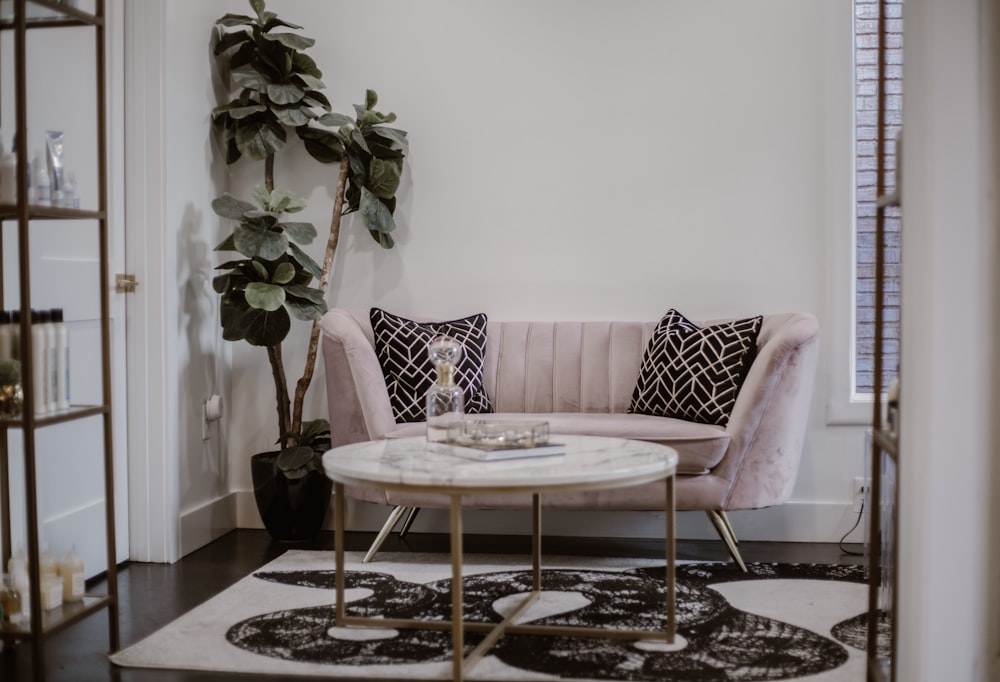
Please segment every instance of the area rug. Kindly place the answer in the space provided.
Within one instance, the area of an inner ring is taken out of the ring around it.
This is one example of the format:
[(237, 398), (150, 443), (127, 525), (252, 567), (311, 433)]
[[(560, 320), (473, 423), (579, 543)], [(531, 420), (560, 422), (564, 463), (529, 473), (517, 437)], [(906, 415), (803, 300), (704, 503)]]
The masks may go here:
[[(862, 567), (802, 564), (750, 564), (746, 575), (729, 563), (682, 563), (677, 566), (678, 646), (668, 647), (651, 642), (523, 635), (506, 635), (468, 672), (467, 680), (575, 680), (671, 680), (677, 682), (750, 682), (780, 680), (851, 682), (864, 678), (866, 589)], [(338, 628), (334, 626), (333, 552), (292, 550), (145, 639), (111, 656), (117, 666), (328, 677), (336, 679), (431, 680), (451, 679), (451, 633), (417, 630)], [(663, 560), (543, 557), (543, 595), (518, 621), (569, 625), (654, 629), (663, 627)], [(380, 553), (374, 563), (361, 564), (361, 553), (348, 552), (345, 578), (349, 613), (370, 616), (442, 619), (450, 618), (450, 564), (447, 555)], [(467, 619), (497, 622), (531, 585), (530, 561), (522, 556), (467, 555), (463, 580)], [(473, 647), (482, 635), (466, 634), (466, 645)]]

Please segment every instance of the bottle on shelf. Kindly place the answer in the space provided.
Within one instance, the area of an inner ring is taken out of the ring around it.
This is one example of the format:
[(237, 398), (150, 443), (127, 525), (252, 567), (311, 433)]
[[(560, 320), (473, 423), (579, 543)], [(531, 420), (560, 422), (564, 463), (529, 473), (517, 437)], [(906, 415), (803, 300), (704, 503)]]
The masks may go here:
[(47, 352), (44, 323), (42, 316), (43, 311), (32, 309), (31, 314), (31, 331), (33, 364), (32, 373), (33, 408), (36, 415), (45, 415), (48, 411), (48, 398), (47, 391), (49, 374), (47, 370)]
[(59, 572), (63, 581), (63, 601), (68, 602), (76, 602), (83, 599), (85, 590), (85, 568), (83, 559), (76, 553), (75, 544), (64, 556), (59, 565)]
[(17, 332), (11, 322), (12, 319), (10, 311), (4, 310), (0, 310), (0, 360), (14, 358), (13, 349), (13, 337)]
[(12, 150), (0, 156), (0, 203), (5, 204), (15, 204), (17, 199), (17, 160), (15, 152)]
[(51, 181), (46, 162), (40, 151), (35, 151), (34, 158), (32, 164), (33, 168), (35, 193), (35, 203), (41, 206), (48, 206), (52, 205)]
[(70, 405), (70, 383), (69, 379), (70, 365), (70, 353), (68, 333), (68, 328), (64, 320), (64, 311), (60, 307), (51, 310), (55, 332), (55, 369), (56, 375), (54, 384), (56, 393), (56, 409), (67, 409)]
[(58, 377), (56, 334), (56, 328), (53, 318), (53, 310), (41, 310), (45, 346), (46, 406), (46, 411), (50, 413), (56, 411), (58, 403), (58, 395), (57, 391)]
[(20, 309), (15, 309), (11, 311), (11, 325), (12, 329), (11, 346), (11, 357), (15, 359), (20, 359), (20, 342), (21, 338), (20, 333)]

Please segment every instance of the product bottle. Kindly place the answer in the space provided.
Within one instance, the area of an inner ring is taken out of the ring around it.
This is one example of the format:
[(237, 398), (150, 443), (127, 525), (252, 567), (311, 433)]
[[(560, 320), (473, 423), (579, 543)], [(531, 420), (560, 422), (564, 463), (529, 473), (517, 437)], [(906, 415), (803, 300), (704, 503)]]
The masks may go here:
[(17, 161), (15, 153), (12, 151), (4, 154), (0, 159), (0, 203), (5, 204), (12, 204), (16, 203), (17, 197)]
[(70, 363), (68, 329), (64, 321), (64, 314), (62, 309), (57, 308), (51, 311), (55, 328), (55, 355), (56, 377), (55, 385), (57, 409), (67, 409), (70, 405), (70, 383), (69, 379)]
[(30, 617), (30, 579), (29, 577), (26, 553), (23, 546), (19, 546), (12, 555), (8, 563), (8, 568), (14, 588), (20, 596), (22, 617)]
[(85, 589), (84, 562), (76, 552), (74, 545), (66, 554), (59, 565), (59, 571), (63, 581), (63, 600), (67, 602), (75, 602), (83, 599)]
[(33, 403), (35, 415), (45, 415), (48, 410), (48, 399), (46, 390), (48, 385), (48, 374), (46, 366), (47, 352), (45, 341), (45, 332), (41, 311), (32, 309), (31, 314), (31, 330), (33, 365), (32, 378)]
[(13, 337), (15, 330), (11, 323), (11, 315), (10, 311), (4, 310), (0, 310), (0, 360), (13, 358)]
[(48, 206), (52, 205), (51, 196), (51, 182), (47, 166), (41, 152), (36, 151), (32, 165), (34, 170), (35, 202), (41, 206)]
[(19, 591), (15, 588), (12, 576), (0, 574), (3, 578), (0, 581), (0, 604), (2, 604), (4, 619), (9, 622), (18, 622), (21, 617), (21, 597)]
[(57, 408), (58, 398), (57, 386), (58, 380), (56, 327), (54, 323), (52, 310), (41, 311), (45, 342), (46, 400), (47, 412), (55, 412)]
[[(15, 309), (11, 311), (11, 325), (12, 329), (11, 344), (11, 357), (15, 359), (20, 359), (20, 355), (19, 351), (21, 330), (20, 327), (20, 309)], [(25, 379), (22, 377), (22, 383), (25, 383)]]

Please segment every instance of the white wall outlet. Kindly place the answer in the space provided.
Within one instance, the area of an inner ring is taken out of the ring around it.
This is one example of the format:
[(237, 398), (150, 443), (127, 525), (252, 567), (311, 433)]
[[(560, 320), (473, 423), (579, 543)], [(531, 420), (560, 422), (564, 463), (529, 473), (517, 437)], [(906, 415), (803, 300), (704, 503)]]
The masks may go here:
[(864, 505), (868, 503), (868, 499), (870, 492), (870, 485), (868, 479), (861, 477), (856, 477), (853, 479), (852, 498), (852, 512), (858, 513), (862, 511)]

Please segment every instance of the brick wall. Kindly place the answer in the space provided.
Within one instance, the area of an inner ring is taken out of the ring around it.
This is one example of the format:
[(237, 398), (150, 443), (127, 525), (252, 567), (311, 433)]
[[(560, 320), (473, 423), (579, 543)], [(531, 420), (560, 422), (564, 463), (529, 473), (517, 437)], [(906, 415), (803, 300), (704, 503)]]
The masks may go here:
[[(876, 137), (879, 82), (877, 65), (879, 0), (855, 0), (855, 42), (856, 146), (856, 187), (857, 209), (856, 238), (856, 391), (869, 394), (873, 389), (875, 293)], [(886, 95), (886, 192), (896, 188), (894, 142), (902, 120), (902, 0), (886, 0), (887, 49), (884, 86)], [(900, 215), (898, 207), (886, 210), (885, 231), (885, 253), (883, 385), (887, 385), (897, 373), (899, 359), (900, 263)]]

